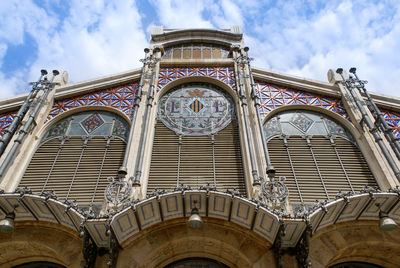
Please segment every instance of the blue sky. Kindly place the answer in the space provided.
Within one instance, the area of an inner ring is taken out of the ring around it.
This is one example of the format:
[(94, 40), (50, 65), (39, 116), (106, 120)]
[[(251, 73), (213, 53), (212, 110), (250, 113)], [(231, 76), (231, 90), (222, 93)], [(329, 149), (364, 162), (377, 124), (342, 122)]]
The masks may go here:
[(399, 96), (400, 80), (400, 1), (396, 0), (367, 1), (347, 0), (328, 1), (306, 0), (291, 1), (285, 0), (234, 0), (215, 1), (211, 0), (148, 0), (120, 0), (116, 1), (98, 0), (0, 0), (0, 99), (24, 93), (29, 90), (28, 82), (37, 80), (42, 68), (50, 69), (68, 70), (70, 83), (125, 71), (140, 67), (139, 59), (143, 56), (143, 49), (147, 46), (150, 36), (150, 30), (153, 25), (162, 25), (166, 28), (229, 28), (236, 24), (243, 28), (246, 45), (250, 47), (250, 54), (254, 59), (253, 66), (313, 79), (327, 81), (326, 74), (328, 69), (340, 67), (347, 69), (356, 65), (360, 77), (369, 81), (368, 90), (390, 95)]

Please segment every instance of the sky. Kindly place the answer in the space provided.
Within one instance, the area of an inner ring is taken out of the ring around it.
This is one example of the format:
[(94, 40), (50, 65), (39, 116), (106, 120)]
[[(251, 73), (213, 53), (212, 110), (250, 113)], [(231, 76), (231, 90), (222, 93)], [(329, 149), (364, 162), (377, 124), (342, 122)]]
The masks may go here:
[(328, 82), (326, 74), (329, 69), (357, 67), (359, 77), (368, 81), (367, 90), (400, 97), (400, 0), (361, 1), (339, 0), (334, 1), (316, 0), (223, 0), (219, 1), (209, 0), (114, 0), (0, 0), (0, 99), (28, 92), (30, 88), (28, 83), (39, 79), (41, 69), (54, 70), (66, 70), (69, 75), (69, 84), (129, 70), (141, 67), (140, 59), (144, 56), (143, 50), (148, 44), (152, 26), (161, 25), (165, 28), (214, 28), (225, 29), (235, 25), (241, 26), (244, 33), (245, 44), (250, 48), (249, 54), (254, 59), (251, 64), (255, 67)]

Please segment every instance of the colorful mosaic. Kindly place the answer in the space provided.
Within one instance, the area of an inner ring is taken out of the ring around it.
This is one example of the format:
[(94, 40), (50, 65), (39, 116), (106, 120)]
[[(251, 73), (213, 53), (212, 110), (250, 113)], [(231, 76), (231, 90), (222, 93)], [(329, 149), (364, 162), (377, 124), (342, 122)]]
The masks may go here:
[(179, 134), (186, 135), (206, 135), (215, 133), (224, 128), (230, 123), (234, 114), (233, 102), (230, 97), (217, 89), (200, 84), (190, 84), (169, 92), (162, 97), (160, 101), (158, 113), (161, 120), (167, 127)]
[(313, 120), (308, 117), (303, 113), (297, 113), (291, 118), (290, 122), (295, 126), (305, 133), (307, 132), (313, 123)]
[(324, 114), (314, 112), (306, 110), (290, 110), (279, 113), (267, 121), (264, 127), (264, 132), (267, 139), (277, 135), (298, 136), (302, 136), (307, 135), (312, 136), (316, 135), (321, 136), (341, 136), (346, 138), (349, 140), (353, 140), (352, 135), (346, 131), (344, 127)]
[(93, 113), (95, 114), (92, 114), (81, 122), (81, 124), (84, 130), (89, 134), (90, 134), (100, 127), (102, 124), (103, 126), (104, 121), (97, 113)]
[(206, 76), (207, 77), (211, 77), (219, 80), (227, 84), (234, 89), (236, 88), (235, 80), (235, 76), (233, 67), (186, 67), (182, 68), (161, 68), (160, 70), (158, 83), (157, 92), (166, 85), (170, 82), (180, 78), (198, 76), (202, 77)]
[(108, 89), (101, 90), (87, 94), (61, 100), (55, 102), (49, 114), (48, 119), (49, 120), (62, 113), (71, 109), (84, 106), (92, 106), (96, 105), (113, 107), (123, 112), (132, 119), (134, 108), (133, 102), (138, 88), (138, 83), (132, 83), (127, 85)]
[(1, 138), (4, 134), (5, 129), (11, 124), (15, 117), (17, 112), (16, 111), (12, 111), (14, 112), (11, 112), (0, 114), (0, 136)]
[(120, 137), (127, 141), (129, 130), (129, 126), (126, 121), (114, 113), (103, 111), (84, 111), (86, 112), (77, 113), (63, 119), (52, 126), (48, 131), (43, 138), (43, 142), (53, 137), (70, 136), (102, 136), (106, 137), (111, 135)]
[(400, 139), (400, 113), (386, 110), (382, 110), (383, 115), (388, 125), (393, 128), (393, 132), (396, 137)]
[(48, 132), (48, 136), (49, 138), (52, 137), (63, 136), (67, 130), (69, 125), (69, 120), (63, 120), (59, 122), (58, 122), (52, 126), (51, 127)]
[(302, 91), (283, 87), (271, 84), (264, 82), (256, 81), (256, 90), (261, 102), (260, 112), (263, 118), (271, 111), (275, 109), (285, 105), (300, 104), (317, 106), (337, 113), (347, 119), (348, 117), (343, 104), (341, 100), (336, 98), (314, 94), (309, 93)]

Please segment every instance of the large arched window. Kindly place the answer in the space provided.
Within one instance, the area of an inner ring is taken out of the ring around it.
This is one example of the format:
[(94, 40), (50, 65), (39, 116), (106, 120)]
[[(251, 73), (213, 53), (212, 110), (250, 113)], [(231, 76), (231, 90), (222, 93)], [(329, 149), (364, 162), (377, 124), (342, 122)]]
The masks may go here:
[(50, 190), (54, 191), (60, 200), (66, 199), (75, 200), (82, 207), (100, 207), (104, 200), (104, 190), (108, 183), (107, 177), (116, 175), (123, 159), (125, 148), (125, 142), (129, 133), (128, 123), (122, 118), (113, 113), (102, 111), (87, 111), (72, 115), (52, 125), (46, 133), (26, 170), (19, 187), (29, 187), (34, 193), (42, 193)]
[(241, 153), (240, 148), (238, 128), (233, 100), (230, 96), (218, 88), (209, 84), (192, 83), (179, 86), (170, 91), (161, 98), (158, 107), (158, 120), (156, 127), (148, 186), (148, 194), (156, 189), (171, 190), (182, 184), (195, 188), (208, 184), (220, 190), (235, 189), (245, 194)]
[(285, 182), (289, 190), (289, 198), (292, 205), (313, 203), (317, 200), (333, 200), (340, 191), (344, 193), (351, 192), (358, 192), (366, 186), (378, 186), (362, 154), (358, 148), (351, 134), (340, 124), (326, 115), (304, 110), (292, 110), (279, 113), (266, 122), (264, 128), (272, 163), (277, 171), (277, 176), (286, 176)]

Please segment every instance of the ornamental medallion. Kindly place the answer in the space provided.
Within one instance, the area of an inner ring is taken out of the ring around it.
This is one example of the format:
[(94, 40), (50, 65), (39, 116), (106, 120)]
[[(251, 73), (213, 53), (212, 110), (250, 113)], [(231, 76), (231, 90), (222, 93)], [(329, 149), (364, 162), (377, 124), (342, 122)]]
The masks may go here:
[(231, 121), (234, 114), (233, 101), (229, 95), (215, 88), (208, 85), (198, 84), (190, 84), (172, 91), (166, 94), (161, 98), (158, 112), (159, 117), (166, 126), (177, 133), (183, 135), (207, 135), (216, 133), (226, 127)]

